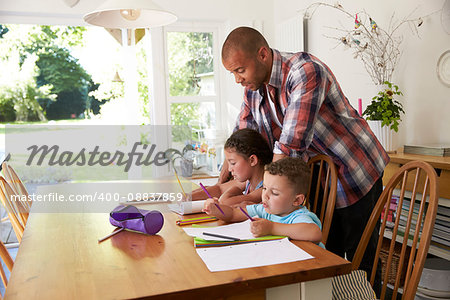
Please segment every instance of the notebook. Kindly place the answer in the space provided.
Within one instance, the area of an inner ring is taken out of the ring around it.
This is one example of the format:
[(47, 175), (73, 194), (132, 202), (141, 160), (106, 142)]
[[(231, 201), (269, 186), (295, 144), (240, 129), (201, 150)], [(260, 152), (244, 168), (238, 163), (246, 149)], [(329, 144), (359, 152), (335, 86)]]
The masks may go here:
[(192, 214), (197, 213), (201, 213), (204, 206), (204, 204), (206, 200), (199, 200), (201, 201), (196, 201), (178, 202), (170, 204), (168, 204), (169, 209), (174, 212), (181, 215)]
[[(194, 245), (196, 248), (207, 247), (213, 247), (229, 245), (250, 243), (254, 242), (271, 241), (285, 238), (285, 236), (274, 236), (254, 237), (250, 230), (250, 220), (245, 220), (247, 221), (214, 227), (207, 227), (199, 226), (188, 228), (184, 228), (184, 231), (190, 236), (194, 237)], [(203, 234), (204, 232), (236, 238), (240, 240), (232, 240), (224, 238), (207, 236)]]

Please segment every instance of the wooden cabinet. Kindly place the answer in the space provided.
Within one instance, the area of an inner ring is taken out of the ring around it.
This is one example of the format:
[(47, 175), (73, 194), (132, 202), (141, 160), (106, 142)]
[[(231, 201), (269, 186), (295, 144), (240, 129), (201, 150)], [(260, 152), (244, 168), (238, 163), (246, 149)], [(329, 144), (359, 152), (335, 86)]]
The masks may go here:
[[(443, 157), (409, 154), (405, 154), (400, 151), (394, 154), (389, 154), (390, 160), (384, 171), (383, 183), (385, 186), (394, 173), (403, 165), (411, 161), (418, 160), (427, 162), (434, 167), (438, 175), (439, 203), (440, 206), (450, 207), (450, 157)], [(439, 247), (437, 247), (432, 244), (428, 253), (450, 260), (450, 251)], [(407, 184), (407, 190), (411, 191), (411, 187), (413, 183), (413, 178), (409, 178), (412, 179)]]

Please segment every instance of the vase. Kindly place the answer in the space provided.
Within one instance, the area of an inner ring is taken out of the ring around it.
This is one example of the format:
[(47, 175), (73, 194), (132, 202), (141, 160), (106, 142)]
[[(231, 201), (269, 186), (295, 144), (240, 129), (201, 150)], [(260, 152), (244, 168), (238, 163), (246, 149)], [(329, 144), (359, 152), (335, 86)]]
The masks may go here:
[(375, 135), (378, 140), (386, 151), (389, 152), (393, 152), (397, 149), (395, 149), (393, 134), (394, 132), (387, 126), (381, 126), (382, 122), (383, 121), (377, 120), (367, 120), (368, 124), (370, 128)]

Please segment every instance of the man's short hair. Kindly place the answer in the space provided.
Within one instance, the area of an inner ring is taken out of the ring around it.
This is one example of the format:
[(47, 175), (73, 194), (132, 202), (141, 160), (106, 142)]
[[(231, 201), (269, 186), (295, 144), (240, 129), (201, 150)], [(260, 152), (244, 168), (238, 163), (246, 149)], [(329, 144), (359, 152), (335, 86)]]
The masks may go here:
[(300, 158), (290, 157), (285, 157), (285, 158), (272, 162), (265, 167), (265, 171), (270, 173), (272, 175), (277, 175), (286, 176), (290, 183), (294, 185), (297, 194), (302, 194), (306, 195), (308, 192), (310, 181), (311, 174), (310, 169), (306, 163)]
[(247, 54), (256, 54), (259, 49), (263, 46), (269, 47), (268, 43), (262, 34), (258, 31), (252, 28), (248, 27), (238, 27), (231, 32), (226, 39), (222, 47), (222, 59), (226, 60), (229, 55), (234, 51), (239, 50)]

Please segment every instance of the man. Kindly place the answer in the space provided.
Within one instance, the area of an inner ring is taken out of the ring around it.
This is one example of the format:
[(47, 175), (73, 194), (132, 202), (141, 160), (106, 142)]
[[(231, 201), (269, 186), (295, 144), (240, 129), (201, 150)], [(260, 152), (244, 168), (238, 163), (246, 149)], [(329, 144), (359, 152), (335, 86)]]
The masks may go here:
[[(303, 157), (306, 161), (309, 157), (319, 154), (325, 154), (332, 158), (338, 169), (338, 193), (335, 212), (326, 247), (330, 251), (352, 260), (363, 231), (375, 204), (382, 191), (382, 175), (389, 158), (365, 121), (360, 117), (344, 95), (336, 79), (328, 66), (312, 55), (304, 52), (294, 53), (282, 53), (270, 48), (264, 37), (257, 30), (247, 27), (239, 27), (232, 31), (224, 42), (222, 50), (222, 60), (224, 67), (234, 75), (237, 83), (245, 87), (244, 99), (238, 119), (236, 129), (248, 127), (258, 130), (268, 141), (273, 149), (274, 161), (286, 156)], [(371, 272), (378, 234), (375, 229), (360, 268)], [(222, 170), (227, 170), (226, 161)]]

